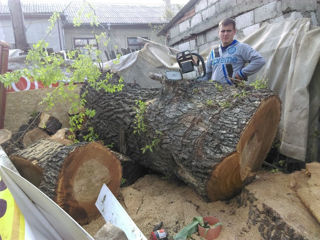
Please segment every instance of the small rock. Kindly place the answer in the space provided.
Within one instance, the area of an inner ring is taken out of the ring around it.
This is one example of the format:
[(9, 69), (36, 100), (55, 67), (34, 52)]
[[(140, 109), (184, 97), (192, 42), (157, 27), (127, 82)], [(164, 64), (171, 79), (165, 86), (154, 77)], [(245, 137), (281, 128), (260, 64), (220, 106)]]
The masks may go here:
[(94, 238), (96, 240), (106, 240), (104, 239), (113, 240), (128, 240), (128, 239), (125, 233), (119, 228), (110, 223), (107, 222), (105, 225), (103, 225), (95, 235)]

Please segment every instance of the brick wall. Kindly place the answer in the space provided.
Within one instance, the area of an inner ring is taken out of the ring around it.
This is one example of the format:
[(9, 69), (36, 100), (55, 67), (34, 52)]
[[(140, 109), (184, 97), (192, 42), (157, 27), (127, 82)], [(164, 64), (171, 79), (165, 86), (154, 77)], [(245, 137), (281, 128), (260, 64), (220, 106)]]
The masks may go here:
[(218, 35), (218, 24), (220, 20), (227, 17), (231, 17), (235, 19), (237, 26), (237, 39), (240, 39), (252, 33), (258, 29), (264, 24), (289, 19), (291, 20), (305, 17), (311, 19), (312, 25), (319, 25), (320, 21), (320, 0), (237, 0), (199, 0), (190, 11), (193, 13), (178, 22), (169, 29), (169, 45), (181, 50), (194, 50), (200, 52), (208, 47), (219, 42)]

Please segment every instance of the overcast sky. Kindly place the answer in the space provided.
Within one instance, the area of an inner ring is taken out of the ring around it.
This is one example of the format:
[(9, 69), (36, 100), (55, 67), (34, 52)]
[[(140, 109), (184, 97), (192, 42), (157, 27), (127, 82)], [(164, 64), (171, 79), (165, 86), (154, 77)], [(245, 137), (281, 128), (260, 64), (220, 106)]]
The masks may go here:
[[(113, 4), (117, 4), (136, 5), (142, 5), (155, 6), (159, 6), (164, 5), (164, 0), (88, 0), (91, 1), (96, 1), (108, 3)], [(61, 2), (61, 0), (19, 0), (22, 2)], [(190, 0), (171, 0), (171, 3), (174, 4), (179, 4), (183, 6)], [(0, 0), (0, 3), (6, 3), (9, 1), (7, 0)], [(80, 2), (83, 0), (74, 0)]]
[[(113, 4), (126, 4), (130, 5), (134, 4), (141, 5), (163, 5), (164, 3), (164, 1), (162, 0), (101, 0), (104, 2), (109, 2)], [(184, 5), (190, 0), (171, 0), (172, 5), (173, 4), (177, 4)]]

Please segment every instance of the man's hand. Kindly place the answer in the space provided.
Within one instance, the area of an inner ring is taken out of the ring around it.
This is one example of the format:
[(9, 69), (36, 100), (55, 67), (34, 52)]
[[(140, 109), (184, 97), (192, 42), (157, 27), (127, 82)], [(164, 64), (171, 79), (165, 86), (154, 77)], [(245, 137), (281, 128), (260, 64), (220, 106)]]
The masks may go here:
[(236, 72), (235, 79), (242, 80), (244, 80), (244, 78), (243, 78), (237, 73)]

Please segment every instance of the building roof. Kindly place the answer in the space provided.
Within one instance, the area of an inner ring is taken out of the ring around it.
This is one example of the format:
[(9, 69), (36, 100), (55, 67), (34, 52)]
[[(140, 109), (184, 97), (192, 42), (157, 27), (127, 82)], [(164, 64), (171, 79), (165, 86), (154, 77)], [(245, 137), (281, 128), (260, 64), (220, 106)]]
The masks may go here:
[(162, 28), (158, 34), (159, 35), (165, 35), (169, 29), (185, 15), (185, 13), (186, 13), (199, 1), (197, 0), (189, 0), (189, 1), (174, 17)]
[[(147, 24), (151, 23), (155, 24), (160, 24), (168, 22), (164, 18), (164, 7), (139, 6), (117, 5), (110, 5), (105, 3), (97, 2), (90, 2), (90, 4), (84, 4), (85, 8), (84, 13), (94, 12), (97, 17), (98, 23), (119, 24)], [(81, 10), (81, 6), (75, 0), (66, 8), (65, 14), (67, 18), (67, 22), (72, 23), (72, 19), (76, 16), (78, 11)], [(90, 19), (86, 18), (86, 17), (82, 19), (83, 23), (90, 23)]]
[[(45, 14), (50, 15), (54, 12), (62, 12), (68, 4), (61, 2), (38, 2), (21, 0), (21, 4), (22, 10), (25, 15), (43, 15)], [(3, 15), (9, 15), (10, 13), (8, 5), (8, 0), (0, 0), (0, 14)]]
[[(119, 5), (111, 5), (106, 3), (89, 0), (84, 4), (80, 1), (75, 0), (71, 1), (70, 0), (63, 2), (62, 1), (48, 2), (24, 0), (21, 0), (21, 4), (23, 13), (28, 16), (50, 15), (54, 12), (61, 12), (66, 18), (66, 24), (73, 24), (73, 19), (78, 16), (79, 10), (81, 13), (81, 24), (89, 24), (91, 18), (87, 16), (90, 12), (95, 14), (99, 23), (112, 25), (117, 24), (162, 24), (168, 22), (168, 21), (164, 19), (164, 7), (139, 6)], [(0, 15), (9, 15), (10, 13), (7, 2), (7, 0), (0, 0)]]

